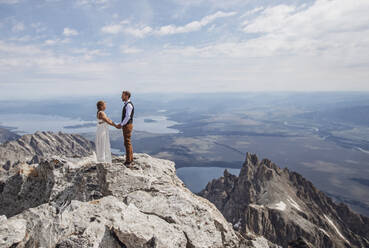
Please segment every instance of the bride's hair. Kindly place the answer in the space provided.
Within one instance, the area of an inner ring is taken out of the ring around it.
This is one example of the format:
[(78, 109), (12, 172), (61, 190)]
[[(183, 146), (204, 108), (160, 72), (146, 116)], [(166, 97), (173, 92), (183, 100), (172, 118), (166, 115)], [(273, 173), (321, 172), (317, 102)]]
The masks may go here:
[(97, 114), (98, 116), (98, 112), (101, 111), (104, 104), (104, 101), (98, 101), (96, 105), (97, 107)]

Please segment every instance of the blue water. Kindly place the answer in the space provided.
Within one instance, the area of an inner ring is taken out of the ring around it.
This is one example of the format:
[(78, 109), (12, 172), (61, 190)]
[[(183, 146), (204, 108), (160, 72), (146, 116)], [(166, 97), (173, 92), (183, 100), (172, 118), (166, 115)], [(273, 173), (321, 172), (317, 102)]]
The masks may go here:
[[(0, 125), (15, 128), (11, 131), (21, 134), (33, 133), (37, 131), (49, 131), (56, 132), (60, 131), (68, 133), (75, 133), (96, 132), (96, 121), (86, 121), (53, 115), (25, 114), (2, 114), (0, 117)], [(169, 120), (164, 116), (143, 116), (135, 118), (135, 130), (140, 131), (144, 131), (152, 133), (168, 134), (171, 133), (178, 133), (179, 131), (169, 127), (179, 123)], [(155, 122), (145, 122), (144, 119), (151, 119)], [(77, 126), (73, 128), (65, 128), (69, 126)], [(120, 120), (114, 120), (117, 122)]]
[(186, 168), (181, 168), (177, 169), (177, 175), (186, 185), (191, 191), (196, 193), (202, 191), (200, 190), (204, 189), (208, 182), (212, 180), (220, 177), (223, 176), (224, 170), (227, 169), (229, 173), (239, 176), (240, 169), (225, 168), (215, 167), (184, 167)]

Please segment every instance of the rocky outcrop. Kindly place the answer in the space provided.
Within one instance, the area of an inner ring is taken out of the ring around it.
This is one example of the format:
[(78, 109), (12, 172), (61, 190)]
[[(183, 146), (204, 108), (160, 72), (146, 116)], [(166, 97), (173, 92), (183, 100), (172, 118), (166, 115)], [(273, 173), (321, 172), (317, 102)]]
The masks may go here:
[(16, 140), (6, 142), (0, 145), (0, 168), (7, 171), (20, 164), (25, 163), (31, 164), (34, 163), (38, 163), (41, 158), (55, 155), (69, 157), (85, 157), (93, 154), (94, 148), (94, 144), (79, 135), (73, 134), (45, 132), (37, 132), (34, 134), (24, 135)]
[(259, 161), (256, 155), (247, 154), (247, 158), (238, 176), (232, 175), (225, 171), (224, 176), (209, 183), (199, 195), (205, 197), (215, 204), (229, 222), (234, 224), (235, 228), (245, 235), (251, 232), (264, 237), (277, 244), (287, 248), (289, 241), (291, 247), (369, 247), (369, 218), (360, 215), (353, 212), (344, 204), (337, 205), (328, 197), (300, 175), (287, 169), (280, 169), (277, 165), (266, 159)]
[(83, 159), (59, 158), (46, 159), (37, 164), (27, 165), (32, 169), (22, 170), (7, 179), (1, 186), (0, 225), (0, 247), (146, 247), (181, 247), (185, 248), (208, 247), (248, 247), (259, 240), (246, 240), (236, 232), (214, 205), (207, 200), (190, 192), (176, 175), (174, 162), (153, 158), (145, 154), (135, 154), (135, 168), (129, 169), (123, 165), (124, 157), (116, 157), (111, 165), (96, 163), (87, 158)]
[(101, 198), (103, 195), (103, 190), (104, 184), (100, 185), (101, 181), (101, 173), (98, 172), (96, 165), (88, 168), (80, 165), (86, 163), (93, 163), (94, 159), (92, 157), (80, 158), (70, 158), (67, 160), (55, 156), (47, 160), (43, 160), (38, 164), (22, 164), (18, 166), (18, 170), (6, 177), (3, 176), (3, 181), (0, 181), (0, 215), (5, 215), (8, 217), (15, 215), (29, 208), (35, 207), (48, 202), (55, 204), (58, 206), (62, 206), (68, 203), (73, 199), (85, 201)]

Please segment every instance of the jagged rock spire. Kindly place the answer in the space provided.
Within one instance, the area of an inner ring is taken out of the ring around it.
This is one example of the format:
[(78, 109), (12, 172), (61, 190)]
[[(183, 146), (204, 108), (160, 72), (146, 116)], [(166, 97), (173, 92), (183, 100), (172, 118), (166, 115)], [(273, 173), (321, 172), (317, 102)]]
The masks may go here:
[(255, 154), (247, 153), (245, 162), (242, 167), (238, 177), (227, 173), (221, 178), (210, 182), (203, 191), (199, 194), (214, 203), (227, 219), (232, 223), (246, 236), (251, 233), (263, 236), (274, 243), (286, 247), (289, 241), (304, 240), (316, 247), (369, 247), (369, 218), (360, 215), (353, 212), (344, 204), (337, 205), (322, 192), (315, 188), (313, 184), (297, 173), (291, 172), (287, 169), (282, 170), (268, 159), (259, 160)]

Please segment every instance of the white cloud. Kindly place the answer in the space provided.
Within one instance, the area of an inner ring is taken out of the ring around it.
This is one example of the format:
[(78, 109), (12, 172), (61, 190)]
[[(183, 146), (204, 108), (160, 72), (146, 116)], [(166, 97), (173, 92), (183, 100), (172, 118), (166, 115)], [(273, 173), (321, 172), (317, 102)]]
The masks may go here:
[(59, 44), (66, 44), (70, 42), (70, 39), (66, 38), (67, 39), (62, 39), (56, 38), (58, 39), (49, 39), (45, 40), (44, 45), (49, 46), (51, 46)]
[(248, 11), (241, 16), (241, 18), (247, 17), (251, 15), (255, 14), (263, 10), (265, 8), (263, 7), (257, 7), (253, 9)]
[(99, 49), (91, 49), (91, 50), (86, 48), (82, 48), (80, 49), (74, 49), (73, 48), (72, 53), (80, 55), (82, 55), (85, 60), (88, 61), (92, 60), (93, 58), (102, 56), (106, 56), (110, 55), (110, 54), (106, 52)]
[(216, 27), (216, 25), (214, 24), (210, 26), (207, 30), (209, 32), (213, 31)]
[(128, 34), (132, 35), (139, 38), (142, 38), (151, 33), (152, 33), (153, 29), (149, 26), (146, 26), (146, 27), (139, 29), (141, 28), (133, 28), (127, 27), (129, 28), (124, 28), (124, 30), (123, 31)]
[(124, 25), (129, 23), (129, 21), (128, 20), (124, 20), (117, 24), (113, 24), (104, 26), (101, 28), (101, 32), (111, 34), (116, 34), (120, 33), (123, 29), (123, 27)]
[(244, 32), (248, 33), (257, 34), (258, 38), (246, 42), (250, 45), (258, 41), (256, 45), (261, 52), (266, 51), (269, 55), (282, 54), (296, 56), (318, 56), (327, 59), (330, 63), (351, 66), (355, 64), (369, 63), (369, 59), (362, 54), (369, 54), (369, 12), (369, 1), (365, 0), (348, 1), (344, 0), (318, 0), (308, 7), (304, 5), (298, 6), (280, 5), (266, 8), (256, 18), (247, 20), (243, 25)]
[(45, 45), (53, 45), (57, 43), (59, 41), (57, 40), (53, 40), (49, 39), (45, 41)]
[(152, 33), (153, 29), (149, 26), (148, 26), (141, 28), (135, 28), (123, 26), (125, 25), (125, 23), (121, 23), (119, 24), (114, 24), (105, 26), (101, 28), (101, 30), (103, 33), (112, 34), (117, 34), (123, 32), (130, 35), (140, 38), (142, 38)]
[(109, 3), (109, 0), (77, 0), (76, 3), (77, 5), (82, 6), (86, 6), (97, 5), (104, 6)]
[(19, 22), (15, 24), (14, 24), (12, 28), (12, 31), (15, 32), (19, 32), (24, 30), (25, 28), (24, 24), (20, 22)]
[(244, 31), (248, 33), (262, 33), (271, 32), (288, 26), (292, 16), (295, 14), (296, 8), (295, 6), (283, 5), (280, 5), (268, 8), (263, 11), (261, 15), (257, 16), (251, 23), (249, 22), (245, 24), (248, 24), (244, 27)]
[[(8, 42), (0, 41), (0, 71), (6, 70), (12, 67), (16, 69), (21, 68), (37, 67), (38, 70), (45, 70), (47, 73), (47, 69), (52, 67), (54, 68), (61, 65), (66, 65), (69, 63), (75, 64), (88, 62), (93, 57), (109, 55), (110, 54), (99, 49), (89, 49), (85, 48), (77, 49), (65, 49), (61, 54), (57, 54), (50, 46), (14, 44)], [(50, 45), (66, 42), (65, 38), (64, 40), (48, 40), (44, 42)], [(65, 70), (64, 73), (68, 73), (68, 70)], [(59, 73), (64, 71), (60, 70)]]
[(33, 23), (32, 22), (31, 27), (34, 28), (37, 33), (39, 33), (47, 30), (46, 26), (39, 22), (35, 23)]
[[(113, 16), (119, 9), (99, 8), (111, 3), (83, 0), (79, 0), (80, 5), (97, 7), (87, 10), (76, 9), (72, 11), (82, 11), (86, 18), (94, 18), (94, 24), (99, 25), (100, 33), (88, 32), (91, 24), (77, 23), (88, 37), (81, 37), (81, 42), (64, 45), (70, 40), (65, 36), (57, 37), (51, 30), (57, 30), (59, 23), (48, 22), (46, 32), (36, 34), (24, 32), (15, 33), (5, 32), (0, 41), (0, 57), (1, 97), (12, 97), (18, 89), (16, 85), (22, 84), (22, 89), (30, 90), (24, 95), (40, 95), (67, 94), (98, 93), (119, 91), (123, 82), (136, 92), (150, 92), (154, 91), (215, 92), (225, 88), (230, 91), (277, 90), (369, 90), (368, 77), (369, 79), (369, 2), (365, 0), (318, 0), (308, 5), (294, 5), (280, 4), (248, 9), (244, 8), (246, 0), (215, 1), (211, 0), (190, 0), (187, 6), (185, 2), (179, 8), (190, 6), (188, 10), (177, 16), (175, 21), (162, 24), (162, 16), (168, 14), (166, 8), (156, 8), (152, 2), (146, 1), (144, 5), (156, 14), (142, 13), (142, 6), (138, 4), (139, 13), (134, 10), (128, 15), (119, 12), (121, 16), (129, 16), (131, 22), (125, 21), (119, 22), (119, 16)], [(3, 21), (1, 29), (8, 28), (11, 32), (13, 25), (21, 21), (26, 25), (23, 29), (38, 30), (45, 30), (46, 24), (44, 18), (37, 19), (35, 13), (34, 24), (26, 22), (20, 15)], [(154, 43), (149, 39), (137, 41), (128, 36), (139, 37), (160, 36), (199, 31), (206, 31), (201, 33), (201, 40), (196, 36), (189, 36), (184, 39), (156, 39)], [(201, 10), (205, 10), (204, 18), (194, 19), (193, 9), (197, 16)], [(213, 5), (208, 8), (198, 7), (197, 2)], [(118, 37), (106, 34), (127, 34), (127, 37)], [(177, 10), (170, 9), (169, 16)], [(225, 8), (214, 8), (223, 4)], [(233, 12), (237, 8), (238, 15)], [(100, 82), (104, 82), (103, 90)]]
[[(97, 94), (104, 95), (115, 91), (118, 92), (121, 90), (121, 84), (116, 84), (117, 78), (120, 83), (122, 78), (127, 78), (128, 71), (120, 67), (119, 63), (99, 62), (93, 59), (93, 57), (106, 55), (104, 51), (83, 49), (72, 51), (65, 49), (59, 54), (53, 51), (52, 47), (36, 45), (22, 45), (9, 43), (0, 41), (0, 66), (1, 88), (0, 95), (2, 100), (7, 99), (14, 99), (14, 97), (25, 98), (49, 98), (57, 96), (85, 95)], [(131, 82), (135, 81), (130, 77)], [(101, 86), (103, 82), (104, 87)]]
[(37, 38), (38, 37), (33, 37), (29, 35), (24, 35), (26, 36), (16, 37), (12, 37), (7, 40), (11, 41), (24, 42), (29, 42), (33, 40), (36, 40)]
[(216, 0), (171, 0), (186, 7), (190, 7), (204, 5), (208, 8), (219, 9), (225, 9), (232, 8), (236, 7), (239, 8), (244, 5), (246, 5), (251, 1), (247, 0), (228, 0), (224, 1)]
[[(96, 77), (110, 71), (111, 64), (106, 63), (90, 62), (91, 58), (97, 56), (104, 56), (108, 54), (98, 49), (94, 50), (80, 49), (70, 51), (66, 50), (62, 53), (58, 54), (48, 47), (33, 45), (19, 45), (0, 41), (0, 75), (8, 77), (9, 72), (16, 72), (29, 73), (33, 74), (33, 78), (22, 79), (19, 81), (34, 81), (43, 80), (47, 74), (49, 78), (58, 79), (63, 75), (79, 78), (93, 75)], [(14, 74), (13, 81), (17, 83), (17, 74)], [(52, 83), (50, 87), (54, 87)]]
[(128, 27), (124, 25), (128, 22), (125, 22), (118, 24), (109, 25), (102, 27), (101, 31), (105, 33), (113, 34), (117, 34), (123, 32), (139, 38), (142, 38), (148, 35), (171, 35), (175, 34), (192, 32), (197, 31), (211, 23), (215, 21), (216, 19), (221, 18), (233, 16), (237, 14), (236, 12), (226, 12), (218, 11), (218, 12), (204, 17), (199, 21), (194, 21), (182, 26), (173, 25), (173, 24), (162, 26), (156, 29), (149, 26), (146, 26), (142, 28), (138, 28)]
[(98, 41), (97, 43), (100, 47), (101, 45), (107, 47), (112, 47), (114, 46), (114, 42), (112, 38), (113, 37), (107, 37), (103, 38), (104, 39)]
[(112, 25), (108, 25), (101, 28), (101, 31), (104, 33), (112, 34), (116, 34), (120, 33), (122, 29), (122, 25), (120, 24), (114, 24)]
[(219, 18), (232, 16), (238, 13), (234, 12), (225, 12), (219, 11), (211, 15), (206, 16), (199, 21), (194, 21), (187, 24), (183, 26), (169, 25), (163, 26), (156, 32), (160, 35), (165, 35), (183, 33), (191, 32), (200, 30), (203, 27), (211, 23), (217, 19)]
[(142, 52), (142, 49), (137, 48), (135, 47), (131, 47), (124, 45), (123, 44), (120, 48), (121, 52), (125, 54), (134, 54)]
[(79, 34), (77, 30), (66, 27), (65, 29), (64, 27), (63, 34), (65, 36), (75, 36)]
[[(30, 45), (16, 45), (2, 41), (0, 41), (0, 53), (3, 55), (8, 55), (7, 57), (12, 57), (20, 55), (20, 56), (25, 55), (33, 55), (37, 54), (41, 52), (41, 49), (38, 47)], [(6, 57), (4, 56), (2, 56), (3, 62), (5, 58), (6, 60)]]
[(365, 0), (348, 1), (342, 0), (318, 0), (310, 7), (304, 8), (304, 5), (300, 6), (296, 6), (280, 5), (267, 8), (257, 17), (251, 21), (248, 25), (244, 27), (244, 31), (250, 33), (284, 33), (296, 36), (302, 35), (307, 36), (318, 36), (322, 34), (327, 34), (335, 32), (353, 32), (359, 29), (369, 29), (369, 15), (367, 15), (369, 8), (369, 2)]

